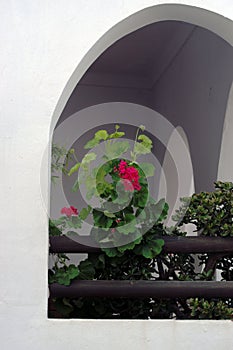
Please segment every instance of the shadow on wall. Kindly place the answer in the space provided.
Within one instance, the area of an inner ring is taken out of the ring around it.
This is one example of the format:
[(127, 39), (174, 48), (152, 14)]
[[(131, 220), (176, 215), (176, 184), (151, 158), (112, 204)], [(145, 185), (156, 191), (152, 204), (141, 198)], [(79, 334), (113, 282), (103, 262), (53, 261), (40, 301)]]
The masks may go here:
[[(192, 164), (188, 140), (183, 128), (178, 126), (173, 132), (168, 142), (167, 149), (164, 158), (162, 166), (163, 171), (165, 176), (160, 178), (159, 187), (159, 193), (158, 198), (162, 198), (164, 192), (166, 187), (166, 200), (169, 205), (169, 215), (166, 221), (168, 226), (172, 226), (174, 223), (172, 220), (172, 215), (175, 214), (175, 210), (180, 207), (180, 198), (190, 196), (195, 192)], [(185, 172), (179, 171), (178, 164), (175, 164), (174, 159), (176, 159), (176, 163), (182, 164), (184, 162), (182, 149), (180, 149), (180, 145), (177, 139), (177, 132), (182, 138), (187, 148), (187, 155), (189, 158), (185, 163)], [(172, 149), (177, 155), (171, 155), (168, 149)]]

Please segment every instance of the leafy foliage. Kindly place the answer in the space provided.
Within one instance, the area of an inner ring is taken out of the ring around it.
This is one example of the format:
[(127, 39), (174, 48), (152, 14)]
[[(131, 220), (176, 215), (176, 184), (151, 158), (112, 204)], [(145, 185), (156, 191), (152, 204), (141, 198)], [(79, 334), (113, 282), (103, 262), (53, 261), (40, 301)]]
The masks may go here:
[(174, 220), (179, 222), (179, 226), (188, 223), (194, 224), (199, 234), (207, 236), (223, 236), (221, 237), (233, 236), (233, 223), (232, 219), (233, 213), (233, 185), (230, 181), (224, 183), (219, 181), (214, 183), (216, 190), (213, 192), (202, 192), (198, 194), (194, 194), (191, 198), (192, 199), (186, 198), (181, 199), (183, 204), (177, 212), (177, 214), (174, 218)]
[(77, 267), (73, 264), (68, 266), (64, 265), (63, 267), (54, 269), (54, 271), (50, 270), (49, 273), (49, 283), (55, 283), (55, 282), (66, 286), (70, 285), (70, 282), (79, 275), (79, 271)]
[(217, 320), (222, 319), (232, 319), (233, 315), (233, 308), (229, 307), (226, 302), (225, 302), (221, 300), (214, 300), (210, 301), (208, 300), (195, 298), (190, 300), (190, 306), (192, 310), (191, 313), (191, 318), (196, 319), (213, 319)]
[(52, 236), (58, 236), (62, 235), (62, 232), (61, 231), (53, 221), (53, 220), (50, 219), (49, 222), (49, 235)]
[(59, 177), (58, 173), (62, 173), (66, 175), (67, 175), (69, 171), (68, 170), (69, 163), (76, 158), (74, 149), (70, 149), (69, 151), (64, 147), (60, 146), (56, 144), (52, 144), (52, 148), (51, 167), (51, 180), (55, 185), (56, 181)]
[[(132, 159), (126, 159), (125, 155), (130, 147), (128, 142), (120, 139), (125, 135), (116, 124), (114, 132), (110, 134), (105, 130), (98, 130), (94, 136), (84, 147), (91, 151), (86, 154), (80, 162), (75, 158), (76, 163), (69, 171), (66, 167), (65, 173), (70, 176), (78, 172), (80, 176), (74, 183), (72, 190), (77, 192), (81, 181), (86, 187), (88, 200), (94, 196), (102, 198), (99, 207), (94, 208), (90, 206), (82, 209), (78, 215), (63, 216), (56, 220), (50, 220), (50, 236), (68, 234), (72, 235), (82, 226), (82, 222), (91, 214), (93, 221), (93, 227), (91, 233), (92, 239), (98, 243), (102, 250), (99, 254), (89, 254), (87, 258), (76, 266), (69, 263), (69, 257), (64, 254), (54, 254), (55, 264), (49, 272), (49, 283), (58, 283), (68, 286), (76, 279), (89, 280), (144, 280), (185, 281), (212, 280), (217, 267), (223, 280), (233, 280), (233, 255), (223, 255), (203, 254), (196, 256), (192, 254), (168, 254), (163, 251), (164, 242), (163, 238), (169, 236), (183, 236), (187, 234), (181, 230), (182, 224), (194, 223), (199, 234), (207, 236), (218, 236), (227, 237), (233, 235), (232, 219), (233, 209), (233, 184), (220, 182), (215, 183), (216, 190), (212, 193), (202, 192), (191, 197), (181, 199), (181, 205), (174, 219), (179, 224), (175, 227), (167, 228), (163, 223), (167, 216), (169, 207), (163, 198), (156, 202), (151, 196), (146, 178), (154, 175), (154, 165), (149, 163), (137, 163), (137, 156), (148, 154), (152, 151), (153, 144), (149, 136), (142, 134), (145, 129), (144, 125), (138, 128), (133, 148), (130, 153)], [(117, 319), (161, 319), (165, 318), (186, 319), (233, 319), (233, 304), (232, 300), (193, 298), (158, 299), (154, 298), (137, 299), (125, 298), (88, 298), (84, 296), (80, 298), (55, 298), (52, 302), (56, 311), (50, 310), (50, 317)], [(92, 164), (96, 159), (96, 153), (91, 150), (103, 142), (105, 149), (104, 164), (93, 168)], [(57, 169), (63, 171), (64, 163), (57, 161)], [(124, 165), (123, 172), (119, 171), (121, 161)], [(67, 153), (63, 148), (60, 154), (66, 157)], [(125, 181), (130, 178), (131, 188)]]

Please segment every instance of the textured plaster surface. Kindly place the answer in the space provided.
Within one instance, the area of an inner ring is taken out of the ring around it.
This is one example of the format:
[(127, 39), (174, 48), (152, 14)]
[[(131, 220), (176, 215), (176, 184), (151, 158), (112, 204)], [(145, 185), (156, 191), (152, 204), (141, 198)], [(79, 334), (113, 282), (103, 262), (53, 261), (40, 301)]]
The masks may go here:
[[(49, 142), (49, 136), (72, 90), (86, 69), (100, 53), (122, 35), (150, 22), (168, 18), (183, 20), (203, 26), (221, 35), (232, 44), (233, 40), (232, 22), (208, 12), (176, 5), (169, 6), (173, 1), (137, 0), (96, 1), (74, 0), (67, 1), (61, 0), (54, 1), (38, 0), (32, 2), (24, 0), (20, 1), (1, 1), (0, 42), (1, 47), (0, 66), (1, 82), (0, 86), (1, 96), (0, 114), (1, 146), (1, 242), (0, 258), (1, 270), (0, 311), (1, 333), (1, 349), (6, 350), (17, 349), (21, 350), (72, 349), (147, 349), (178, 349), (183, 350), (200, 348), (218, 350), (232, 347), (232, 323), (223, 321), (128, 321), (48, 320), (46, 314), (47, 304), (47, 253), (48, 249), (47, 226), (48, 193), (48, 153), (46, 148)], [(199, 7), (233, 19), (233, 1), (225, 0), (186, 0), (175, 3)], [(110, 30), (116, 24), (137, 12), (151, 6), (167, 4), (147, 10), (129, 19)], [(46, 194), (42, 200), (42, 192)]]

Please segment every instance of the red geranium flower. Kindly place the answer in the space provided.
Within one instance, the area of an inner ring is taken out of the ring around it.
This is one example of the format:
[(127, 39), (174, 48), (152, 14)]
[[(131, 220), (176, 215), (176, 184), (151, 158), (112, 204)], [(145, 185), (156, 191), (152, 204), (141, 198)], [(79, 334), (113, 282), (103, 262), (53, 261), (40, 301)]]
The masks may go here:
[(131, 166), (128, 166), (127, 162), (123, 160), (121, 160), (118, 167), (118, 173), (121, 178), (129, 181), (124, 181), (123, 183), (126, 191), (131, 191), (136, 190), (140, 191), (141, 187), (139, 183), (139, 175), (138, 171), (135, 167)]
[(77, 208), (73, 207), (75, 206), (70, 206), (69, 208), (65, 207), (61, 209), (61, 214), (63, 214), (69, 217), (72, 216), (76, 216), (78, 215), (78, 211)]

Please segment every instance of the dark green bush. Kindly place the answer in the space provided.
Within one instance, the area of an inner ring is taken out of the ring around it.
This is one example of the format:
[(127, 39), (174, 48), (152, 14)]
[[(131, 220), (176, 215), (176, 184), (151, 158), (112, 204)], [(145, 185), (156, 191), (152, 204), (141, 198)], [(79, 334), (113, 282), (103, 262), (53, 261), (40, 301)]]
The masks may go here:
[[(62, 235), (63, 230), (80, 228), (83, 221), (91, 211), (94, 219), (94, 227), (92, 231), (92, 238), (99, 242), (109, 239), (114, 243), (118, 242), (119, 234), (136, 236), (129, 244), (111, 248), (104, 247), (100, 254), (89, 254), (88, 258), (77, 266), (69, 265), (69, 258), (64, 254), (54, 254), (55, 262), (53, 268), (49, 270), (49, 283), (56, 282), (68, 286), (74, 279), (93, 280), (142, 280), (187, 281), (210, 280), (214, 279), (216, 269), (220, 270), (222, 279), (228, 281), (233, 280), (233, 255), (214, 254), (202, 254), (195, 257), (191, 254), (164, 254), (163, 249), (163, 236), (183, 236), (187, 234), (181, 230), (183, 224), (193, 223), (199, 235), (229, 237), (233, 236), (233, 184), (229, 182), (215, 182), (215, 192), (202, 192), (191, 197), (181, 199), (181, 205), (174, 218), (177, 223), (176, 227), (168, 228), (163, 225), (168, 209), (167, 204), (163, 201), (155, 203), (151, 198), (145, 212), (144, 223), (153, 221), (154, 225), (140, 238), (134, 231), (135, 218), (143, 209), (148, 197), (147, 184), (142, 174), (146, 171), (145, 162), (143, 172), (137, 164), (133, 163), (134, 167), (139, 171), (141, 192), (136, 192), (131, 202), (120, 212), (113, 215), (106, 210), (102, 211), (88, 207), (83, 209), (78, 216), (64, 216), (59, 219), (50, 222), (50, 236)], [(232, 300), (192, 298), (160, 299), (150, 298), (142, 299), (120, 298), (92, 298), (82, 297), (77, 299), (57, 298), (50, 300), (49, 317), (82, 318), (114, 319), (233, 319)], [(113, 159), (100, 169), (97, 175), (97, 189), (102, 198), (108, 198), (112, 199), (116, 197), (115, 188), (118, 180), (114, 169), (118, 166), (119, 160)], [(147, 153), (151, 151), (152, 143), (148, 137), (141, 135), (135, 144), (133, 156), (134, 161), (139, 153)], [(91, 148), (102, 140), (118, 138), (125, 134), (118, 131), (118, 125), (114, 134), (108, 135), (105, 130), (99, 130), (85, 148)], [(81, 165), (86, 172), (87, 166), (92, 160), (90, 156), (94, 157), (94, 153), (89, 153), (89, 158), (85, 157), (85, 161), (82, 166), (79, 162), (68, 172), (71, 176)], [(64, 150), (60, 151), (56, 148), (55, 170), (61, 168), (60, 157), (65, 155)], [(114, 143), (107, 148), (117, 157), (120, 149)], [(85, 177), (89, 187), (87, 195), (94, 195), (93, 184)], [(106, 174), (111, 174), (113, 182), (108, 184), (105, 179)], [(153, 170), (147, 163), (147, 171), (152, 177)], [(129, 146), (122, 142), (120, 152)], [(103, 230), (110, 228), (112, 234), (107, 233)], [(74, 183), (74, 189), (78, 189), (78, 183)], [(72, 150), (70, 157), (74, 154)]]

